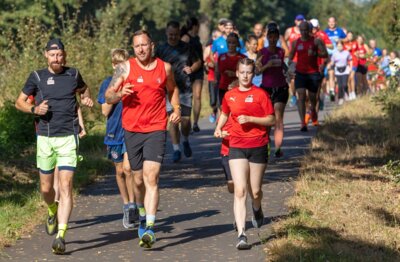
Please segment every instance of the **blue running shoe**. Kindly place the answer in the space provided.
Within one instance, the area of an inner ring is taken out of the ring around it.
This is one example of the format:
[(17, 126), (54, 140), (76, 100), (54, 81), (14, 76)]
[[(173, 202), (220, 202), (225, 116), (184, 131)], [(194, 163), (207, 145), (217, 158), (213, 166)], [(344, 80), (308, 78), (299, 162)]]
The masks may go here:
[(145, 233), (146, 229), (146, 218), (144, 217), (139, 217), (138, 234), (139, 240), (141, 240), (144, 233)]
[(297, 97), (294, 95), (292, 95), (290, 101), (289, 105), (290, 107), (294, 107), (297, 103)]
[(210, 115), (209, 118), (209, 122), (211, 123), (215, 123), (216, 121), (216, 113), (215, 115), (214, 113)]
[(140, 246), (146, 248), (151, 248), (154, 243), (156, 242), (156, 238), (152, 227), (148, 226), (150, 227), (147, 227), (145, 233), (143, 234), (141, 239), (139, 243)]
[(181, 151), (177, 150), (175, 152), (174, 150), (173, 156), (172, 158), (174, 163), (176, 163), (180, 161), (181, 157)]

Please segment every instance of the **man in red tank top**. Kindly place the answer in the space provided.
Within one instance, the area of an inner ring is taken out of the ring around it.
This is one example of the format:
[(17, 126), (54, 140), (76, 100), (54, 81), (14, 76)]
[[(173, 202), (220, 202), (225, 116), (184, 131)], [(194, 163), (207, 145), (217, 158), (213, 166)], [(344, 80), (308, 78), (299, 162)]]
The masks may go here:
[(161, 165), (165, 152), (167, 119), (165, 94), (168, 90), (168, 97), (173, 107), (173, 111), (169, 117), (169, 121), (174, 124), (180, 123), (179, 91), (174, 79), (174, 75), (170, 64), (152, 56), (154, 44), (148, 31), (140, 30), (133, 34), (133, 46), (135, 57), (118, 65), (105, 95), (107, 103), (114, 104), (122, 100), (123, 104), (122, 123), (125, 133), (125, 141), (130, 163), (134, 176), (135, 199), (139, 208), (139, 224), (138, 233), (141, 247), (150, 248), (155, 242), (154, 225), (159, 199), (159, 193), (158, 182)]
[(308, 131), (305, 121), (305, 111), (306, 107), (305, 104), (307, 92), (308, 90), (308, 95), (311, 105), (311, 116), (314, 123), (318, 121), (316, 106), (317, 97), (317, 93), (320, 85), (321, 77), (318, 64), (318, 57), (326, 58), (328, 54), (324, 42), (319, 38), (315, 38), (310, 35), (311, 27), (309, 23), (304, 21), (300, 25), (301, 36), (298, 40), (294, 41), (289, 56), (289, 66), (292, 62), (293, 58), (297, 53), (298, 60), (296, 66), (295, 86), (298, 99), (297, 104), (301, 122), (301, 131)]

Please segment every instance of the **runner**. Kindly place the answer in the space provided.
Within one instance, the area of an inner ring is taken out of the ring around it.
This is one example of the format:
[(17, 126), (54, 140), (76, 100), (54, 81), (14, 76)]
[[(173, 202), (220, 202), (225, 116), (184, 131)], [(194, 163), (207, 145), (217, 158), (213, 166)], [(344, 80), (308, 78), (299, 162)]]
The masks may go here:
[[(210, 105), (212, 109), (212, 113), (210, 114), (209, 119), (210, 123), (215, 123), (216, 121), (217, 114), (218, 110), (218, 88), (216, 80), (216, 75), (214, 65), (215, 64), (211, 62), (210, 56), (211, 54), (212, 42), (221, 35), (221, 32), (217, 30), (212, 31), (212, 35), (210, 40), (207, 44), (204, 50), (203, 57), (203, 58), (205, 62), (205, 68), (207, 72), (207, 78), (209, 91)], [(214, 57), (214, 61), (218, 61), (218, 56), (215, 52)]]
[[(180, 129), (178, 123), (169, 125), (169, 130), (174, 151), (173, 156), (173, 162), (176, 163), (181, 159), (180, 140), (180, 135), (182, 132), (183, 144), (183, 152), (186, 157), (192, 157), (192, 150), (189, 143), (189, 137), (191, 129), (192, 94), (192, 77), (198, 70), (202, 70), (202, 60), (197, 56), (197, 52), (188, 44), (180, 40), (180, 29), (179, 22), (175, 21), (171, 21), (167, 23), (166, 32), (167, 42), (156, 49), (155, 56), (171, 64), (176, 82), (179, 89), (181, 112), (181, 116)], [(173, 112), (172, 106), (167, 102), (167, 110), (169, 114)]]
[(357, 59), (356, 81), (356, 91), (358, 96), (365, 95), (369, 89), (368, 85), (367, 76), (367, 70), (368, 72), (367, 63), (367, 58), (370, 53), (371, 53), (369, 47), (365, 44), (364, 37), (360, 35), (356, 38), (357, 44), (355, 50), (355, 55)]
[[(285, 52), (285, 56), (286, 58), (289, 54), (289, 48), (286, 41), (285, 40), (284, 36), (280, 34), (279, 37), (277, 44), (277, 48), (278, 47), (282, 48)], [(273, 26), (275, 26), (279, 31), (279, 26), (276, 22), (272, 21), (268, 23), (265, 30), (268, 31), (268, 27)], [(267, 37), (267, 34), (265, 34), (264, 41), (264, 46), (262, 46), (266, 48), (270, 45), (269, 44)]]
[(218, 97), (220, 106), (222, 105), (222, 101), (225, 94), (233, 85), (236, 85), (235, 81), (237, 80), (236, 71), (237, 64), (240, 59), (246, 57), (239, 53), (237, 49), (239, 45), (239, 39), (237, 34), (232, 33), (227, 36), (228, 48), (228, 53), (223, 54), (218, 57), (218, 67), (219, 71), (220, 79), (218, 87), (219, 87), (219, 92)]
[[(249, 35), (247, 40), (246, 43), (247, 50), (244, 55), (249, 58), (256, 62), (257, 56), (257, 37), (254, 35)], [(257, 73), (253, 78), (252, 82), (255, 86), (260, 87), (262, 79), (262, 75), (261, 74), (257, 72)]]
[(106, 103), (115, 104), (122, 100), (123, 105), (122, 118), (122, 125), (125, 130), (125, 140), (130, 164), (134, 176), (135, 198), (138, 203), (144, 203), (146, 214), (142, 214), (139, 207), (139, 224), (138, 233), (140, 246), (150, 249), (156, 240), (154, 232), (154, 227), (159, 199), (159, 190), (158, 183), (161, 165), (165, 152), (167, 116), (166, 109), (166, 92), (174, 110), (169, 117), (170, 123), (177, 124), (180, 120), (179, 90), (175, 82), (173, 72), (170, 64), (152, 56), (154, 44), (149, 33), (143, 29), (133, 33), (133, 46), (135, 57), (117, 65), (113, 78), (106, 92)]
[(297, 104), (301, 123), (301, 131), (304, 132), (309, 131), (305, 122), (306, 97), (307, 95), (306, 89), (308, 92), (308, 97), (311, 104), (310, 108), (313, 125), (318, 125), (318, 116), (316, 108), (317, 102), (317, 93), (320, 85), (321, 77), (318, 65), (318, 57), (327, 58), (327, 51), (324, 44), (321, 40), (310, 35), (310, 24), (306, 22), (302, 22), (300, 25), (301, 38), (294, 41), (289, 57), (289, 65), (294, 62), (291, 61), (297, 53), (298, 59), (296, 66), (295, 86), (297, 94), (298, 100)]
[(331, 59), (330, 66), (335, 67), (335, 75), (337, 79), (338, 85), (338, 98), (335, 100), (338, 100), (338, 104), (341, 105), (343, 104), (345, 95), (348, 91), (348, 79), (352, 66), (352, 58), (350, 53), (348, 50), (344, 50), (344, 44), (342, 40), (339, 40), (336, 47), (336, 51), (332, 54)]
[(275, 120), (273, 107), (267, 93), (261, 89), (252, 85), (252, 78), (254, 74), (255, 67), (253, 59), (244, 58), (239, 61), (236, 73), (239, 80), (239, 86), (227, 92), (223, 100), (221, 115), (214, 133), (215, 137), (223, 137), (228, 134), (223, 133), (222, 129), (228, 120), (230, 121), (232, 126), (229, 130), (230, 139), (229, 164), (234, 184), (234, 209), (235, 219), (238, 231), (238, 237), (236, 248), (240, 250), (252, 248), (248, 242), (245, 232), (246, 210), (246, 201), (248, 189), (252, 200), (253, 219), (252, 217), (253, 226), (257, 228), (262, 227), (264, 218), (261, 202), (263, 194), (262, 189), (262, 180), (266, 166), (268, 157), (268, 153), (267, 146), (269, 142), (267, 131), (267, 126), (272, 126)]
[[(290, 27), (285, 31), (284, 38), (289, 48), (289, 55), (292, 50), (293, 42), (297, 40), (297, 39), (301, 37), (299, 26), (304, 20), (305, 22), (305, 18), (302, 14), (298, 14), (295, 18), (294, 23), (295, 25), (292, 27)], [(297, 99), (295, 89), (294, 79), (291, 79), (289, 85), (289, 91), (291, 96), (290, 101), (290, 106), (292, 107), (297, 104)], [(292, 59), (294, 65), (294, 67), (297, 62), (297, 55), (295, 55)]]
[[(107, 118), (106, 135), (103, 143), (107, 145), (107, 153), (108, 159), (112, 160), (115, 167), (116, 179), (118, 187), (123, 203), (123, 217), (122, 221), (123, 225), (126, 229), (133, 228), (135, 223), (138, 219), (138, 210), (135, 202), (133, 188), (133, 177), (129, 163), (128, 156), (126, 152), (126, 147), (124, 141), (124, 132), (121, 121), (122, 115), (122, 102), (112, 105), (106, 103), (105, 98), (105, 92), (111, 81), (112, 77), (110, 76), (105, 79), (101, 85), (97, 100), (101, 106), (103, 115)], [(111, 55), (112, 67), (115, 69), (118, 64), (125, 61), (130, 57), (127, 51), (123, 49), (113, 49)]]
[(212, 53), (210, 56), (211, 61), (216, 62), (214, 63), (218, 62), (213, 60), (213, 54), (217, 52), (218, 56), (228, 52), (227, 40), (227, 36), (234, 31), (234, 25), (232, 21), (230, 20), (224, 20), (224, 25), (221, 36), (213, 41), (212, 46), (212, 50), (211, 48)]
[(279, 39), (279, 32), (278, 27), (274, 24), (269, 24), (267, 31), (267, 37), (270, 47), (260, 50), (256, 65), (256, 71), (261, 72), (262, 74), (262, 83), (261, 87), (268, 92), (269, 95), (274, 106), (276, 120), (274, 130), (275, 154), (276, 158), (282, 157), (283, 153), (281, 149), (284, 133), (284, 125), (283, 120), (285, 108), (289, 96), (288, 87), (285, 76), (283, 73), (286, 66), (284, 62), (284, 50), (276, 46)]
[[(65, 238), (68, 222), (73, 206), (72, 183), (77, 161), (77, 157), (79, 126), (77, 111), (76, 93), (80, 94), (81, 104), (92, 108), (93, 102), (90, 97), (90, 92), (77, 69), (64, 66), (66, 55), (63, 44), (60, 39), (52, 39), (46, 44), (45, 56), (49, 67), (31, 73), (16, 101), (16, 109), (26, 113), (31, 113), (39, 117), (37, 132), (37, 164), (40, 176), (40, 187), (44, 200), (48, 206), (48, 215), (46, 219), (46, 232), (51, 235), (58, 233), (52, 244), (52, 251), (56, 254), (64, 254), (66, 247)], [(58, 207), (55, 201), (55, 192), (53, 187), (54, 179), (54, 171), (57, 164), (59, 172), (59, 181), (60, 199)], [(35, 104), (33, 107), (27, 100), (30, 95), (34, 95)]]
[(377, 90), (377, 83), (378, 77), (379, 63), (382, 56), (382, 52), (380, 48), (377, 47), (377, 44), (375, 39), (370, 39), (369, 42), (369, 47), (372, 53), (367, 59), (368, 69), (367, 76), (368, 84), (370, 88), (371, 93), (374, 93), (379, 90)]
[(344, 44), (345, 49), (349, 51), (352, 57), (352, 67), (349, 76), (348, 89), (349, 87), (349, 100), (353, 100), (356, 99), (355, 86), (355, 73), (357, 69), (358, 62), (356, 56), (355, 57), (355, 52), (357, 45), (356, 40), (355, 42), (353, 34), (350, 30), (349, 32), (348, 30), (346, 38), (346, 42)]
[(200, 129), (198, 125), (198, 121), (200, 116), (201, 106), (201, 95), (204, 76), (204, 71), (203, 48), (198, 35), (200, 23), (196, 18), (192, 17), (186, 21), (186, 25), (183, 27), (181, 40), (189, 44), (196, 53), (197, 57), (201, 59), (201, 67), (195, 72), (191, 75), (192, 82), (193, 81), (192, 85), (193, 99), (193, 125), (192, 130), (199, 133)]
[(257, 51), (261, 50), (263, 48), (264, 44), (263, 29), (263, 25), (260, 23), (256, 23), (253, 28), (253, 33), (256, 38), (257, 44)]

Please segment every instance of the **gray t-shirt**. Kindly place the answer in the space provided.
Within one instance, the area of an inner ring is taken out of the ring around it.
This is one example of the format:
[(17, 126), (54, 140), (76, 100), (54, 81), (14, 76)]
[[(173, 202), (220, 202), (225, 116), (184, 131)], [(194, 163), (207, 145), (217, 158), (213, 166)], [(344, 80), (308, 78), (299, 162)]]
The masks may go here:
[(348, 62), (352, 60), (351, 54), (346, 50), (338, 51), (337, 49), (332, 55), (331, 60), (334, 63), (335, 67), (335, 75), (346, 75), (350, 74), (350, 67), (348, 64)]

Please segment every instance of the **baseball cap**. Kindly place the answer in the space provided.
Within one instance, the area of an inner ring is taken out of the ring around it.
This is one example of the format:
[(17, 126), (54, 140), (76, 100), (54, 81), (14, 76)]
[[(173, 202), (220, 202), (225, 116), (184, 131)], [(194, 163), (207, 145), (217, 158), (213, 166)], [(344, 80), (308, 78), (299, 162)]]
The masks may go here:
[(58, 38), (54, 38), (50, 40), (49, 40), (46, 46), (46, 51), (53, 50), (64, 50), (64, 45), (60, 39)]
[(295, 18), (295, 20), (302, 21), (306, 20), (305, 19), (305, 18), (302, 14), (298, 14)]
[(319, 21), (316, 19), (311, 19), (310, 22), (313, 27), (314, 28), (318, 28), (319, 26)]

